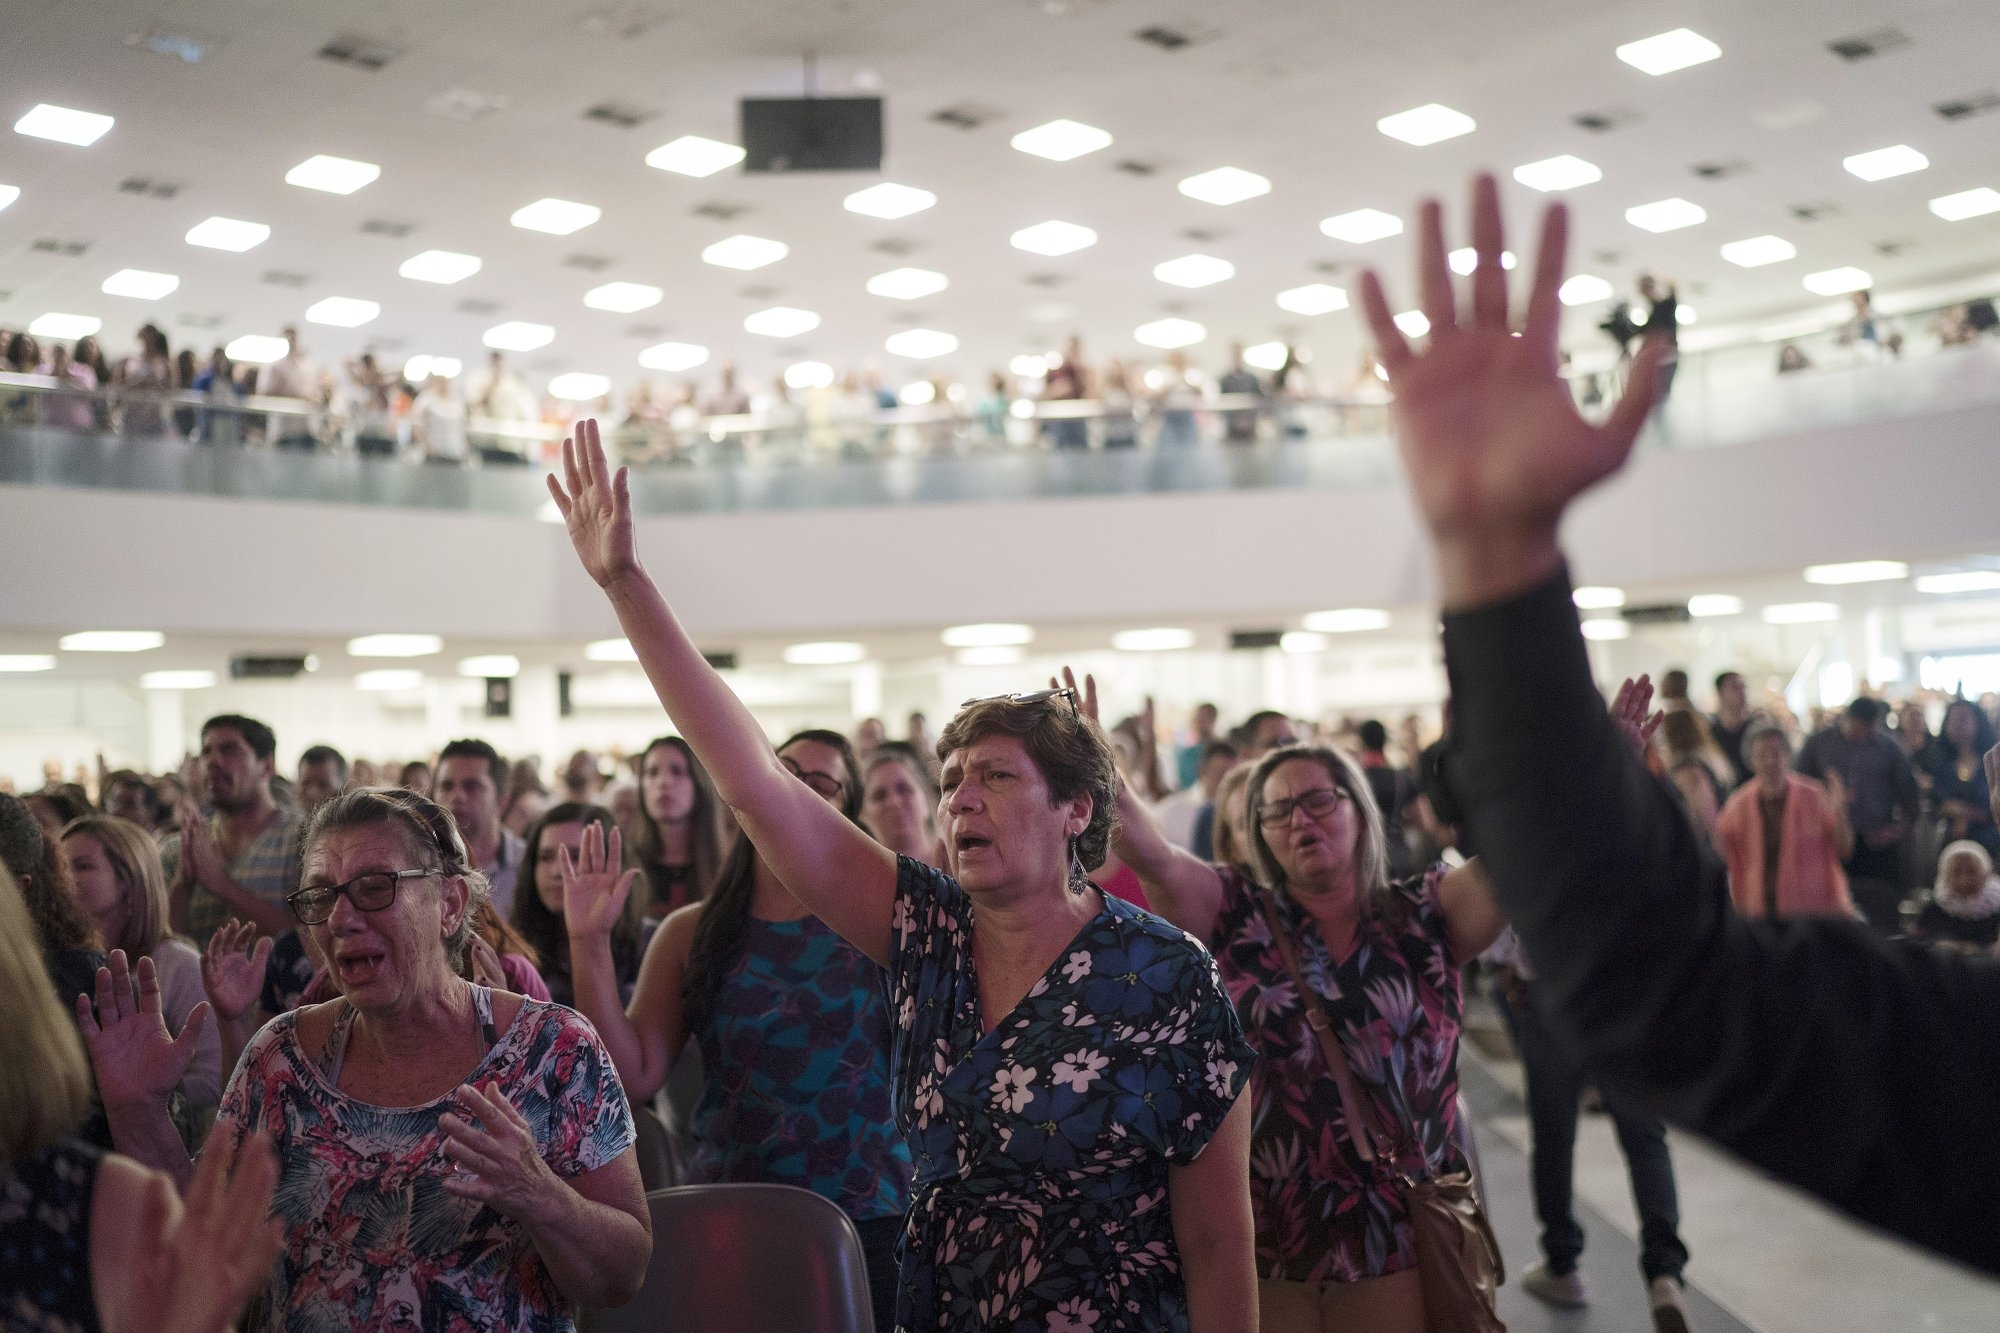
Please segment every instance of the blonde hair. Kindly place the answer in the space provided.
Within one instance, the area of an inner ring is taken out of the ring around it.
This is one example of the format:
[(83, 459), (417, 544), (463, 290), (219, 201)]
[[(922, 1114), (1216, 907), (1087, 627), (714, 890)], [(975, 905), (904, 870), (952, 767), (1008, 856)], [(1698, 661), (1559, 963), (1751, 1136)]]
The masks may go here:
[(97, 842), (118, 878), (128, 911), (122, 938), (103, 940), (105, 950), (123, 949), (132, 961), (149, 953), (170, 934), (167, 886), (157, 846), (150, 835), (138, 825), (117, 816), (94, 814), (77, 818), (64, 828), (60, 837), (65, 845), (73, 837), (88, 836)]
[(1265, 838), (1261, 822), (1265, 788), (1271, 775), (1283, 764), (1296, 760), (1317, 764), (1325, 770), (1333, 782), (1353, 803), (1361, 821), (1354, 853), (1357, 895), (1364, 910), (1377, 907), (1389, 884), (1389, 866), (1384, 821), (1363, 771), (1352, 758), (1331, 746), (1299, 745), (1278, 749), (1261, 758), (1249, 780), (1248, 833), (1253, 868), (1266, 887), (1284, 888), (1285, 872)]
[(1219, 782), (1213, 803), (1211, 839), (1213, 859), (1219, 864), (1249, 868), (1251, 857), (1250, 848), (1239, 845), (1237, 825), (1231, 822), (1228, 813), (1233, 804), (1240, 807), (1246, 801), (1246, 785), (1251, 773), (1251, 765), (1239, 764), (1229, 770)]
[(73, 1133), (88, 1112), (93, 1089), (89, 1064), (71, 1017), (64, 1012), (36, 943), (38, 937), (12, 874), (0, 864), (0, 1012), (8, 1017), (0, 1026), (0, 1161), (10, 1166)]

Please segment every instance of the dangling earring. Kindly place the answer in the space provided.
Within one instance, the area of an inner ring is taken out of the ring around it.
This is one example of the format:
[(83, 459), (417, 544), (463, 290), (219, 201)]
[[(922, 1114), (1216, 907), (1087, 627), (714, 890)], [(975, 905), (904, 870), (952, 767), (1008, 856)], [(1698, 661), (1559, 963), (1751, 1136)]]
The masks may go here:
[(1078, 839), (1073, 836), (1070, 841), (1071, 855), (1068, 882), (1068, 889), (1072, 894), (1081, 896), (1088, 886), (1088, 880), (1078, 852)]

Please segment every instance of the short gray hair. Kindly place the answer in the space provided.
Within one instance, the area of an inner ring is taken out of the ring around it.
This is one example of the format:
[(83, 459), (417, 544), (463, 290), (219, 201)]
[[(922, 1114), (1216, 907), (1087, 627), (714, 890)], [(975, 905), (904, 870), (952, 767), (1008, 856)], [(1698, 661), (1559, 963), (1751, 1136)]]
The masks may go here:
[(396, 828), (410, 852), (424, 868), (464, 879), (469, 889), (466, 907), (445, 945), (448, 958), (455, 971), (462, 966), (480, 903), (490, 898), (490, 885), (484, 874), (470, 864), (469, 852), (448, 810), (428, 798), (402, 788), (349, 788), (330, 799), (313, 814), (301, 841), (301, 860), (308, 859), (316, 846), (328, 835), (336, 831), (386, 825)]

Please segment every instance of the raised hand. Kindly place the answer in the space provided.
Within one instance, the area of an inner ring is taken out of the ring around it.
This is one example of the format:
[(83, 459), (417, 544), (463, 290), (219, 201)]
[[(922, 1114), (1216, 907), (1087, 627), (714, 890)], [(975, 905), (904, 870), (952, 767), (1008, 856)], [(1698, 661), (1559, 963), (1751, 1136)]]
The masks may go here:
[(574, 940), (609, 934), (621, 915), (628, 896), (641, 874), (637, 868), (622, 873), (622, 834), (614, 827), (607, 840), (602, 825), (592, 824), (585, 828), (577, 854), (573, 857), (568, 848), (559, 848), (559, 865), (564, 893), (564, 915), (567, 931)]
[(640, 570), (633, 531), (627, 471), (622, 466), (611, 472), (595, 419), (586, 419), (578, 423), (575, 436), (563, 440), (563, 479), (550, 474), (546, 485), (565, 521), (574, 548), (587, 572), (600, 587), (608, 589), (623, 578)]
[(1101, 718), (1096, 684), (1093, 675), (1086, 673), (1083, 686), (1079, 688), (1072, 669), (1066, 666), (1062, 670), (1060, 682), (1052, 677), (1050, 681), (1051, 688), (1058, 689), (1066, 688), (1070, 690), (1079, 713), (1084, 717), (1101, 725)]
[(1570, 502), (1623, 465), (1657, 394), (1658, 367), (1668, 350), (1662, 339), (1648, 339), (1632, 369), (1624, 398), (1601, 427), (1585, 421), (1557, 370), (1560, 299), (1568, 226), (1566, 209), (1558, 202), (1547, 209), (1523, 327), (1515, 336), (1503, 263), (1504, 237), (1496, 181), (1484, 173), (1474, 181), (1471, 234), (1477, 255), (1469, 309), (1462, 319), (1446, 255), (1441, 206), (1433, 199), (1422, 204), (1417, 256), (1422, 310), (1430, 324), (1428, 345), (1419, 353), (1396, 325), (1380, 279), (1372, 270), (1361, 277), (1361, 301), (1394, 395), (1390, 415), (1417, 504), (1436, 544), (1445, 605), (1467, 607), (1504, 599), (1538, 583), (1561, 564), (1556, 529)]
[(484, 1203), (504, 1215), (525, 1221), (532, 1220), (545, 1205), (552, 1191), (567, 1188), (540, 1155), (530, 1125), (496, 1084), (490, 1081), (483, 1086), (469, 1084), (459, 1088), (454, 1097), (458, 1109), (438, 1118), (446, 1137), (444, 1152), (457, 1168), (443, 1179), (444, 1189), (455, 1195)]
[(260, 997), (273, 942), (269, 936), (261, 937), (254, 923), (236, 920), (226, 924), (212, 936), (203, 953), (201, 966), (204, 989), (218, 1019), (225, 1022), (234, 1021), (247, 1013)]
[(136, 1266), (132, 1281), (119, 1287), (120, 1304), (102, 1312), (106, 1330), (145, 1329), (160, 1333), (210, 1333), (229, 1328), (256, 1289), (269, 1281), (283, 1241), (283, 1223), (269, 1214), (279, 1170), (269, 1137), (260, 1131), (239, 1136), (221, 1132), (211, 1137), (197, 1163), (184, 1200), (177, 1200), (166, 1177), (154, 1174), (143, 1194), (135, 1242), (124, 1260)]
[(97, 970), (95, 1008), (88, 994), (76, 997), (77, 1020), (88, 1046), (102, 1099), (107, 1106), (129, 1106), (164, 1101), (184, 1076), (211, 1008), (206, 1002), (194, 1006), (178, 1036), (169, 1032), (162, 1015), (161, 994), (152, 958), (141, 956), (137, 971), (137, 997), (135, 1003), (132, 974), (123, 950), (112, 950), (108, 966)]
[(1650, 711), (1655, 689), (1648, 674), (1635, 679), (1628, 678), (1623, 682), (1610, 709), (1611, 716), (1630, 748), (1643, 761), (1653, 737), (1663, 720), (1664, 712)]

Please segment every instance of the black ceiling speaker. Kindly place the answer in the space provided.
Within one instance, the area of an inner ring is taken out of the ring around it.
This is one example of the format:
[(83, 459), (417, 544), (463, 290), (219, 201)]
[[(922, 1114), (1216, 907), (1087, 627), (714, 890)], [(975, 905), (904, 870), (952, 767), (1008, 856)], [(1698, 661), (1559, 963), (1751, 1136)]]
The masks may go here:
[(740, 139), (746, 155), (742, 168), (746, 172), (768, 173), (802, 171), (880, 171), (883, 154), (883, 103), (880, 97), (743, 98), (740, 104)]

